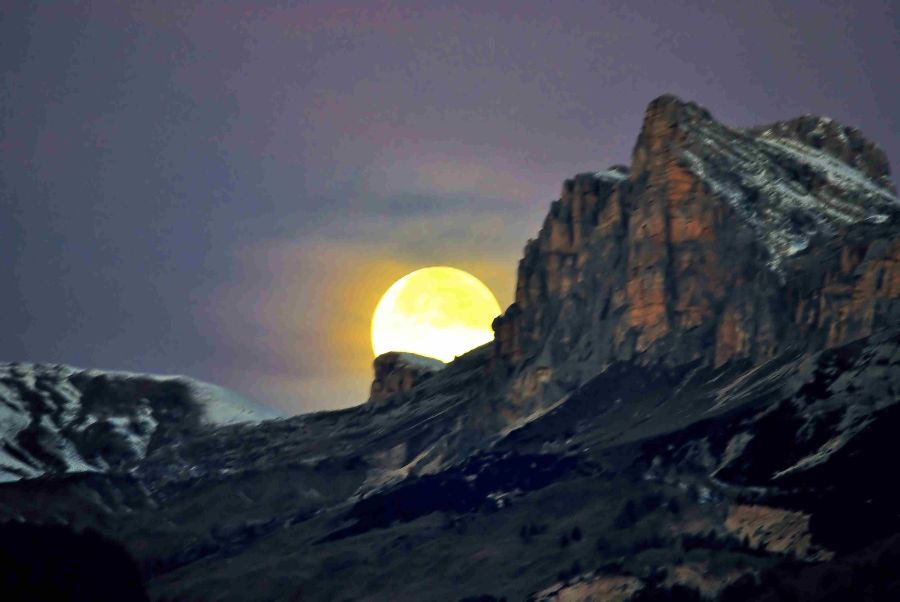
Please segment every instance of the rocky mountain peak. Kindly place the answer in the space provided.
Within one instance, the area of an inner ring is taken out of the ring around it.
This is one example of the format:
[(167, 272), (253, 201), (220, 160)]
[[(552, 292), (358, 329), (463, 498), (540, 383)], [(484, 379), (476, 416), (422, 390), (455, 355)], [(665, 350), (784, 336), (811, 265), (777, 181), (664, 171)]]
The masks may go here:
[[(768, 251), (772, 268), (780, 269), (783, 258), (806, 248), (812, 236), (821, 233), (833, 237), (843, 226), (865, 220), (885, 221), (900, 210), (884, 153), (854, 129), (845, 127), (827, 118), (806, 116), (760, 128), (741, 130), (727, 127), (713, 119), (709, 112), (695, 104), (682, 102), (671, 96), (665, 96), (650, 103), (633, 155), (632, 180), (643, 173), (654, 176), (654, 166), (666, 168), (663, 178), (680, 177), (685, 186), (689, 178), (699, 179), (704, 186), (728, 203)], [(687, 169), (688, 175), (677, 174), (677, 168)]]
[(800, 345), (836, 345), (870, 334), (876, 324), (896, 319), (900, 294), (900, 245), (895, 236), (900, 210), (883, 153), (857, 131), (824, 118), (803, 117), (760, 128), (738, 129), (720, 123), (702, 106), (666, 94), (649, 103), (627, 172), (619, 167), (566, 180), (537, 237), (527, 244), (519, 267), (515, 302), (495, 323), (495, 369), (511, 375), (510, 398), (526, 404), (552, 402), (617, 360), (677, 364), (702, 360), (718, 366), (732, 359), (764, 360), (779, 352), (788, 341)]

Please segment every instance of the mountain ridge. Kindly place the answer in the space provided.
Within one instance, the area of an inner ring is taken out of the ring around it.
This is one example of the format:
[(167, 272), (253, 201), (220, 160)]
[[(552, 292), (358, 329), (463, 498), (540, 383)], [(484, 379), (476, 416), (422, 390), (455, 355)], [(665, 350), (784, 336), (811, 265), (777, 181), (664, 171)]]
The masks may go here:
[[(650, 363), (678, 353), (684, 362), (708, 354), (716, 365), (743, 357), (762, 361), (777, 353), (776, 333), (788, 329), (792, 339), (810, 339), (827, 330), (827, 345), (835, 345), (871, 334), (876, 312), (896, 320), (900, 290), (900, 247), (893, 235), (900, 220), (900, 204), (888, 179), (889, 169), (881, 149), (857, 136), (835, 153), (846, 155), (855, 144), (860, 150), (848, 158), (878, 176), (879, 182), (860, 184), (861, 172), (833, 183), (813, 153), (805, 170), (768, 148), (773, 130), (793, 132), (789, 125), (765, 127), (753, 135), (718, 124), (704, 108), (666, 94), (650, 103), (634, 151), (627, 179), (583, 174), (565, 182), (559, 201), (554, 202), (537, 238), (530, 241), (520, 262), (514, 303), (495, 323), (495, 364), (515, 375), (522, 403), (541, 403), (537, 389), (549, 387), (548, 398), (558, 397), (585, 379), (579, 373), (554, 375), (554, 363), (571, 363), (571, 351), (602, 368), (605, 362), (636, 357)], [(834, 198), (840, 195), (856, 213), (836, 211)], [(828, 241), (849, 239), (854, 243), (835, 250)], [(830, 267), (828, 271), (809, 269), (816, 260)], [(832, 296), (813, 308), (805, 300)], [(799, 272), (805, 286), (792, 289)], [(805, 123), (802, 117), (781, 124)], [(727, 172), (732, 183), (715, 174)]]
[[(528, 242), (518, 267), (515, 301), (494, 323), (495, 340), (433, 371), (389, 355), (376, 360), (371, 402), (356, 407), (255, 423), (208, 425), (189, 412), (192, 427), (138, 455), (89, 473), (49, 468), (43, 475), (0, 484), (0, 520), (96, 529), (125, 545), (141, 570), (153, 599), (191, 599), (547, 600), (710, 599), (757, 599), (791, 590), (794, 568), (826, 596), (845, 590), (814, 575), (834, 569), (854, 576), (859, 558), (871, 562), (897, 551), (900, 499), (878, 467), (900, 444), (891, 434), (900, 426), (900, 214), (885, 155), (857, 131), (823, 118), (802, 117), (755, 128), (729, 128), (700, 106), (666, 94), (650, 103), (630, 164), (566, 179), (536, 238)], [(133, 392), (105, 403), (141, 398)]]
[(76, 368), (58, 364), (0, 363), (0, 409), (4, 426), (0, 443), (0, 480), (37, 477), (46, 473), (108, 470), (113, 465), (130, 466), (140, 461), (153, 449), (190, 435), (203, 428), (235, 423), (274, 418), (278, 413), (221, 387), (181, 376), (166, 376)]

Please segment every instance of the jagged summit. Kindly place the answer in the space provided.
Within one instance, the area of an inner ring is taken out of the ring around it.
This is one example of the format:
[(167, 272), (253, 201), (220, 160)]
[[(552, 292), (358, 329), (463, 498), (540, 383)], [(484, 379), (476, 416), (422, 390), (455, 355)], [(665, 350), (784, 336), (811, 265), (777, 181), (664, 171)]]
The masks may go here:
[(743, 130), (726, 127), (715, 120), (705, 108), (664, 95), (650, 104), (634, 155), (632, 174), (640, 173), (649, 157), (659, 155), (661, 159), (686, 168), (717, 195), (729, 203), (740, 218), (749, 226), (768, 249), (772, 267), (778, 270), (784, 257), (802, 251), (816, 234), (834, 235), (841, 226), (865, 220), (884, 221), (900, 212), (900, 205), (889, 177), (889, 169), (884, 153), (854, 129), (845, 127), (829, 119), (807, 116), (762, 127)]
[(515, 302), (495, 323), (495, 364), (501, 372), (513, 374), (512, 396), (529, 405), (533, 401), (552, 402), (616, 360), (677, 363), (703, 359), (719, 365), (733, 359), (766, 360), (789, 344), (835, 345), (870, 334), (876, 324), (896, 319), (900, 289), (900, 245), (895, 238), (900, 210), (883, 153), (856, 131), (822, 119), (798, 118), (762, 128), (738, 129), (718, 123), (704, 107), (665, 94), (649, 103), (626, 179), (622, 168), (578, 176), (565, 182), (559, 200), (553, 202), (537, 238), (528, 242), (519, 265)]
[[(743, 128), (734, 128), (717, 124), (735, 134), (742, 133), (754, 137), (764, 136), (790, 139), (796, 142), (824, 152), (861, 172), (868, 179), (892, 192), (897, 191), (890, 177), (890, 166), (885, 153), (877, 144), (866, 138), (858, 128), (843, 124), (827, 116), (821, 116), (808, 113), (800, 116), (762, 125)], [(648, 130), (648, 126), (661, 119), (674, 129), (680, 126), (692, 127), (705, 122), (716, 121), (708, 109), (692, 101), (686, 101), (672, 94), (664, 94), (650, 102), (646, 110), (642, 131)]]

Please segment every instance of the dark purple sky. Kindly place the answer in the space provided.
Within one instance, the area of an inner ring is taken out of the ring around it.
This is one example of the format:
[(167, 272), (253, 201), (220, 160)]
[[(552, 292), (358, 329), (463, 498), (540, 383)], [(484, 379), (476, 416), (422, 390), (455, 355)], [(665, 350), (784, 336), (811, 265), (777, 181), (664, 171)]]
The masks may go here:
[(666, 91), (699, 102), (728, 124), (749, 125), (813, 112), (857, 126), (886, 150), (895, 166), (900, 158), (900, 3), (864, 0), (819, 2), (426, 2), (395, 4), (382, 2), (4, 2), (0, 15), (0, 360), (62, 362), (91, 367), (186, 374), (222, 384), (291, 412), (348, 406), (365, 400), (370, 374), (369, 320), (380, 293), (405, 272), (434, 263), (460, 267), (485, 280), (505, 307), (511, 300), (517, 258), (566, 176), (627, 161), (647, 102)]

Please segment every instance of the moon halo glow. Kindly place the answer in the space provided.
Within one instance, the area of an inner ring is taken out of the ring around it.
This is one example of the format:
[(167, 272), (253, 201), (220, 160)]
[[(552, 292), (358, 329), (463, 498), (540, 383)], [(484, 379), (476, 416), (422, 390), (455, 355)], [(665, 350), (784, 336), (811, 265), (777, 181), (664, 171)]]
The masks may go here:
[(454, 268), (440, 266), (419, 269), (397, 280), (384, 294), (377, 305), (372, 320), (372, 346), (376, 356), (389, 351), (409, 352), (447, 362), (464, 353), (493, 339), (492, 320), (501, 313), (499, 304), (490, 289), (478, 279), (465, 271)]

